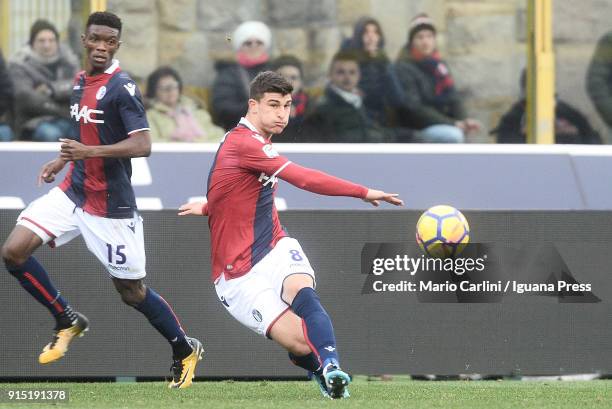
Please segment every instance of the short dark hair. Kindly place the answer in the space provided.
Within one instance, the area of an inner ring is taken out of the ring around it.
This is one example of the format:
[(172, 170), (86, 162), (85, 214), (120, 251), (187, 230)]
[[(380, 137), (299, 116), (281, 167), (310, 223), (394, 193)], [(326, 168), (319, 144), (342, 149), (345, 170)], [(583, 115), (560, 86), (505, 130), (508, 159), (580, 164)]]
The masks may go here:
[(174, 78), (178, 83), (179, 88), (179, 92), (182, 93), (183, 85), (182, 79), (177, 71), (171, 67), (167, 66), (161, 66), (151, 73), (147, 79), (146, 93), (146, 97), (150, 99), (155, 98), (156, 90), (159, 82), (162, 78), (170, 76)]
[(360, 59), (357, 51), (353, 50), (340, 50), (333, 56), (329, 68), (330, 73), (335, 63), (339, 61), (352, 61), (359, 65)]
[(293, 92), (293, 86), (282, 76), (276, 72), (272, 71), (265, 71), (259, 73), (252, 81), (250, 85), (250, 98), (259, 101), (263, 97), (265, 93), (278, 93), (284, 96)]
[(56, 40), (59, 40), (59, 34), (55, 26), (50, 22), (46, 20), (42, 19), (37, 19), (33, 24), (30, 29), (29, 45), (32, 46), (37, 36), (41, 31), (46, 30), (52, 31), (54, 33)]
[(110, 27), (118, 30), (120, 36), (122, 29), (122, 21), (118, 16), (113, 13), (105, 11), (99, 11), (91, 14), (88, 19), (86, 25), (86, 30), (92, 25), (100, 25)]
[(286, 66), (291, 66), (297, 68), (299, 71), (301, 76), (303, 77), (303, 68), (302, 64), (298, 58), (292, 55), (282, 55), (274, 60), (272, 63), (272, 69), (277, 72), (281, 67)]

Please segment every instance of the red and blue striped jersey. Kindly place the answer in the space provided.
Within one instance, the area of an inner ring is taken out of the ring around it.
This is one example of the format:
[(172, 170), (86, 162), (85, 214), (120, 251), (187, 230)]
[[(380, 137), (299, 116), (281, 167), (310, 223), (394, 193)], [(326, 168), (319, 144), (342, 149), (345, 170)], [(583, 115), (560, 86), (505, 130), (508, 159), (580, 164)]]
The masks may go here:
[[(86, 145), (110, 145), (118, 143), (136, 132), (149, 129), (140, 92), (137, 86), (127, 73), (121, 71), (118, 60), (114, 60), (112, 64), (104, 73), (89, 77), (84, 71), (77, 74), (70, 102), (71, 119), (78, 132), (78, 141)], [(131, 183), (131, 158), (90, 158), (72, 162), (67, 175), (60, 187), (74, 203), (88, 213), (93, 215), (110, 218), (131, 218), (136, 210), (135, 196)]]
[(274, 201), (274, 195), (277, 187), (278, 173), (291, 163), (288, 159), (277, 154), (269, 140), (264, 139), (244, 117), (238, 126), (226, 134), (217, 152), (208, 177), (207, 199), (208, 203), (209, 225), (211, 233), (212, 278), (215, 282), (223, 273), (226, 279), (236, 278), (248, 273), (255, 264), (268, 254), (278, 241), (287, 235), (280, 224)]

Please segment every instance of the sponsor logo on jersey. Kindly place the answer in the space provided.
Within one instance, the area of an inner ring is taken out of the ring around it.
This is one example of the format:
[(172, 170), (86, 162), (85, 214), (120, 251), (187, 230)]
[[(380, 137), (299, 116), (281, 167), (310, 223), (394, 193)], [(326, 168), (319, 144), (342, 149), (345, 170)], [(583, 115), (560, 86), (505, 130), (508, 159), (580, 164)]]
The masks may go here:
[(135, 96), (136, 88), (135, 84), (133, 83), (127, 83), (129, 84), (124, 84), (124, 87), (128, 92), (131, 96)]
[(265, 154), (270, 158), (278, 157), (279, 155), (277, 151), (275, 150), (271, 144), (265, 144), (262, 149)]
[(336, 348), (332, 346), (328, 346), (324, 348), (326, 350), (330, 352), (336, 351), (335, 350)]
[(269, 183), (271, 187), (274, 187), (277, 182), (278, 184), (278, 177), (274, 176), (268, 176), (263, 172), (261, 172), (260, 177), (259, 175), (258, 181), (262, 183), (266, 187)]
[(106, 94), (106, 90), (107, 91), (105, 86), (101, 86), (98, 90), (96, 94), (96, 98), (97, 100), (101, 100)]
[[(91, 109), (90, 110), (88, 106), (84, 106), (79, 109), (79, 105), (75, 103), (71, 107), (70, 113), (71, 117), (75, 119), (75, 121), (80, 122), (81, 119), (83, 119), (85, 124), (90, 123), (88, 122), (95, 123), (104, 123), (104, 119), (99, 119), (104, 113), (104, 111), (100, 110)], [(95, 118), (92, 117), (92, 114), (94, 114)]]
[(106, 267), (115, 271), (124, 271), (128, 272), (131, 271), (129, 266), (119, 266), (108, 263), (106, 266)]
[(262, 322), (262, 315), (257, 309), (253, 309), (252, 312), (253, 318), (258, 322)]

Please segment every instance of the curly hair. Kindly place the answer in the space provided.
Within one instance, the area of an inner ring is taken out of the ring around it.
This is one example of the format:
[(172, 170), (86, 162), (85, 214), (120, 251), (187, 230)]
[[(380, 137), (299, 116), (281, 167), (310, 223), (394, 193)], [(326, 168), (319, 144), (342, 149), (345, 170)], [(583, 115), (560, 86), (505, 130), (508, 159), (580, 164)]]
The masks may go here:
[(122, 28), (122, 22), (120, 18), (116, 15), (110, 12), (105, 11), (101, 12), (95, 12), (90, 15), (87, 21), (86, 25), (86, 29), (93, 25), (100, 25), (110, 27), (118, 30), (120, 35)]

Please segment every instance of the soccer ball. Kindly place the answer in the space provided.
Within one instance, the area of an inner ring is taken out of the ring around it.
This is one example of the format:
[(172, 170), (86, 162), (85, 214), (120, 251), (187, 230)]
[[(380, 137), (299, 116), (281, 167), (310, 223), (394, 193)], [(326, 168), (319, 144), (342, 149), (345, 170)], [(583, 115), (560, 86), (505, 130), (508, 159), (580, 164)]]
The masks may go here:
[(443, 258), (458, 256), (468, 242), (470, 233), (468, 222), (462, 213), (458, 210), (450, 206), (444, 205), (438, 205), (430, 208), (422, 214), (417, 223), (416, 230), (416, 240), (422, 250), (430, 257)]

